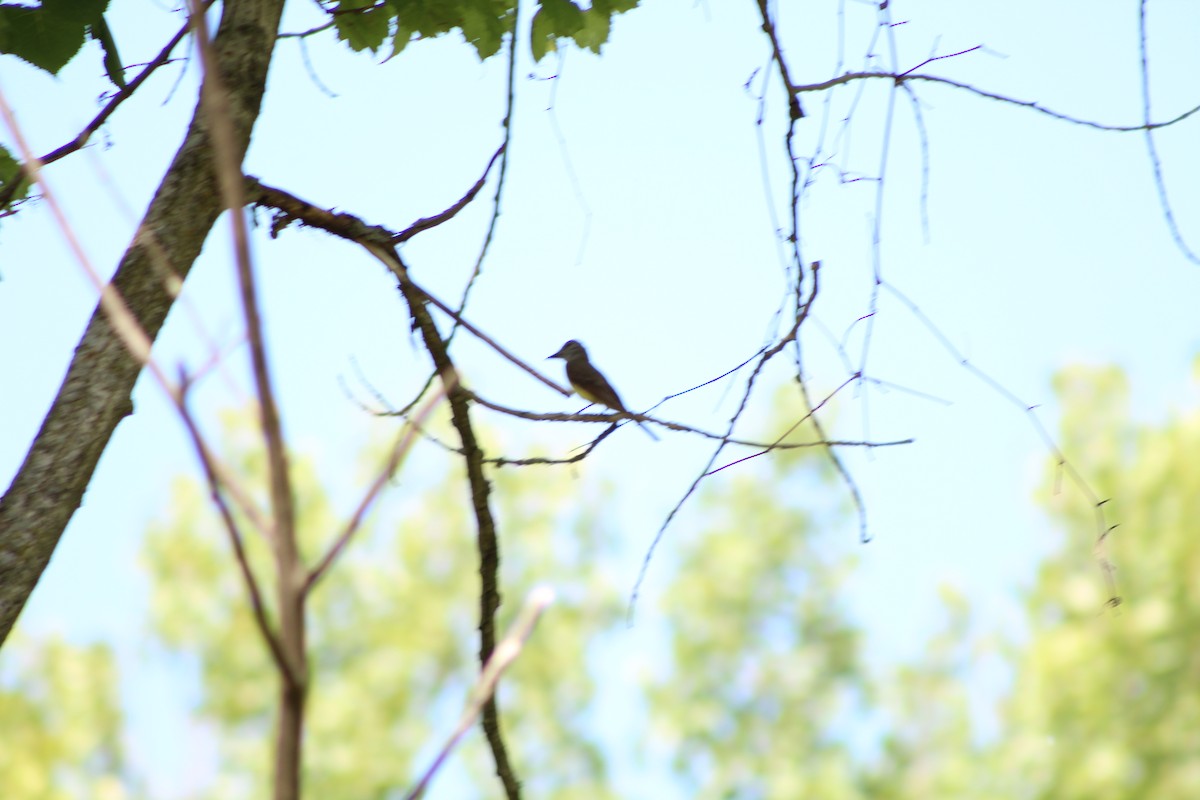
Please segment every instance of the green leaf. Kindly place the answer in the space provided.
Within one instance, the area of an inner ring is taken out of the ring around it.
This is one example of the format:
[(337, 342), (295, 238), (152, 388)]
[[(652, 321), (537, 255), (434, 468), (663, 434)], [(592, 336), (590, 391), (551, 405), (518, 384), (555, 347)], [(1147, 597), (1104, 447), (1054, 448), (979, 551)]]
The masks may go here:
[(403, 26), (398, 24), (392, 36), (392, 51), (383, 61), (389, 60), (400, 54), (407, 46), (413, 37), (413, 31)]
[(594, 6), (588, 11), (583, 13), (584, 25), (571, 36), (579, 46), (598, 54), (602, 45), (607, 42), (611, 28), (611, 15)]
[(549, 52), (556, 50), (556, 38), (550, 31), (550, 24), (543, 13), (544, 9), (540, 8), (535, 14), (532, 22), (530, 48), (535, 62), (539, 61)]
[(100, 22), (109, 0), (47, 0), (39, 7), (0, 3), (0, 53), (10, 54), (52, 74), (57, 74), (79, 51), (87, 37), (87, 27)]
[(116, 43), (103, 15), (102, 15), (96, 23), (90, 26), (90, 31), (93, 38), (101, 44), (104, 52), (103, 62), (107, 74), (112, 82), (120, 89), (127, 87), (124, 77), (124, 67), (119, 55)]
[(558, 38), (569, 37), (580, 46), (598, 54), (602, 45), (608, 41), (611, 30), (611, 19), (614, 14), (629, 10), (637, 6), (637, 0), (594, 0), (588, 10), (584, 11), (571, 0), (542, 0), (533, 20), (530, 46), (535, 60), (540, 61), (545, 54), (556, 50)]
[(9, 206), (14, 202), (23, 199), (28, 195), (30, 184), (23, 172), (19, 163), (6, 148), (0, 145), (0, 192), (7, 193), (9, 187), (14, 181), (19, 183), (11, 198)]
[(557, 36), (571, 36), (584, 27), (584, 15), (580, 8), (569, 0), (542, 0), (541, 7), (551, 33)]
[(594, 9), (605, 9), (611, 14), (623, 13), (632, 10), (638, 6), (640, 0), (598, 0), (592, 4)]
[(353, 10), (362, 7), (362, 3), (350, 3), (342, 2), (337, 9), (349, 12), (336, 14), (334, 18), (339, 38), (347, 42), (354, 51), (369, 49), (375, 53), (388, 36), (390, 14), (383, 7), (360, 11)]
[(461, 31), (464, 38), (475, 49), (481, 60), (491, 57), (501, 50), (505, 35), (511, 31), (513, 15), (513, 0), (381, 0), (342, 0), (336, 8), (334, 17), (339, 36), (357, 50), (369, 49), (373, 51), (389, 38), (384, 23), (390, 30), (391, 53), (384, 60), (394, 57), (415, 39), (434, 38), (456, 30)]
[(462, 11), (461, 28), (465, 39), (474, 46), (481, 60), (488, 58), (498, 52), (502, 43), (504, 28), (502, 20), (493, 15), (486, 14), (474, 8), (464, 8)]

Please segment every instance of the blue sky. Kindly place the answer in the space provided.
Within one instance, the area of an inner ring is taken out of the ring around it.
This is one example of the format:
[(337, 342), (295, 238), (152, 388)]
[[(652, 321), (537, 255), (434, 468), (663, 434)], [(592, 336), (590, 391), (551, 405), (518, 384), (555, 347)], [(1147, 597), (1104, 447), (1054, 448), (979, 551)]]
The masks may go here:
[[(537, 365), (568, 337), (582, 340), (631, 406), (644, 406), (722, 373), (757, 351), (786, 286), (770, 213), (787, 216), (778, 84), (771, 84), (761, 150), (754, 118), (768, 46), (757, 26), (755, 4), (658, 2), (619, 18), (601, 58), (568, 48), (535, 66), (522, 46), (512, 158), (497, 237), (468, 313), (473, 322)], [(839, 181), (834, 167), (823, 168), (801, 207), (803, 258), (822, 261), (822, 292), (813, 314), (858, 357), (876, 254), (884, 276), (920, 306), (964, 355), (1056, 425), (1050, 376), (1069, 363), (1118, 364), (1130, 374), (1137, 417), (1152, 421), (1197, 402), (1191, 369), (1200, 341), (1193, 323), (1200, 272), (1173, 244), (1163, 220), (1141, 134), (1093, 131), (945, 87), (919, 85), (929, 148), (928, 235), (922, 227), (922, 154), (908, 99), (896, 97), (878, 251), (872, 251), (876, 183)], [(978, 607), (980, 627), (1020, 630), (1019, 592), (1057, 536), (1032, 503), (1048, 456), (1025, 416), (955, 363), (906, 308), (885, 293), (879, 304), (868, 365), (873, 376), (949, 402), (934, 402), (897, 390), (845, 394), (834, 427), (841, 438), (916, 438), (912, 446), (843, 454), (866, 498), (873, 543), (859, 547), (854, 519), (825, 536), (861, 559), (847, 598), (882, 657), (915, 657), (921, 633), (937, 622), (938, 584), (950, 580)], [(332, 98), (310, 79), (296, 41), (281, 42), (246, 171), (304, 198), (397, 229), (450, 205), (474, 182), (501, 138), (506, 63), (501, 57), (482, 64), (456, 35), (416, 44), (385, 65), (322, 38), (308, 43), (308, 60)], [(425, 380), (427, 364), (409, 343), (405, 313), (386, 274), (365, 254), (313, 231), (290, 231), (271, 242), (260, 229), (254, 245), (288, 434), (295, 444), (335, 463), (352, 455), (370, 427), (338, 384), (358, 367), (400, 404)], [(916, 2), (892, 6), (898, 65), (983, 44), (983, 49), (921, 70), (1108, 124), (1138, 124), (1141, 109), (1136, 7), (1092, 4)], [(135, 559), (146, 522), (163, 515), (172, 476), (197, 474), (181, 430), (153, 384), (143, 380), (135, 393), (136, 415), (121, 424), (84, 501), (19, 624), (25, 633), (114, 640), (128, 668), (169, 696), (172, 671), (139, 655), (145, 597)], [(0, 224), (1, 413), (0, 474), (8, 484), (60, 380), (95, 298), (42, 204)], [(118, 113), (88, 149), (47, 170), (96, 268), (111, 273), (181, 136), (195, 97), (196, 64), (168, 66)], [(613, 480), (630, 584), (654, 530), (705, 461), (709, 444), (673, 434), (660, 443), (622, 433), (579, 468), (584, 481)], [(8, 59), (0, 61), (0, 86), (38, 153), (70, 140), (95, 112), (104, 81), (96, 51), (87, 51), (55, 79)], [(194, 269), (154, 351), (163, 364), (202, 364), (207, 354), (191, 316), (224, 345), (241, 335), (223, 222)], [(1197, 103), (1199, 6), (1165, 0), (1149, 4), (1153, 117), (1170, 118)], [(403, 250), (416, 277), (445, 300), (455, 298), (474, 261), (490, 209), (481, 200), (452, 225), (419, 238)], [(778, 18), (795, 81), (811, 84), (837, 74), (838, 5), (788, 4)], [(576, 409), (464, 336), (457, 352), (468, 382), (496, 402), (539, 410)], [(1200, 247), (1200, 164), (1194, 119), (1157, 137), (1177, 218), (1193, 247)], [(870, 83), (831, 162), (851, 174), (878, 174), (888, 83)], [(153, 4), (115, 1), (110, 22), (128, 62), (147, 60), (179, 23)], [(720, 430), (740, 392), (722, 386), (660, 408), (662, 416)], [(537, 442), (573, 447), (587, 432), (486, 416), (518, 453)], [(803, 339), (812, 387), (820, 397), (847, 377), (834, 349), (812, 325)], [(845, 69), (860, 69), (876, 16), (871, 4), (846, 3)], [(200, 398), (207, 419), (250, 396), (239, 358)], [(823, 98), (807, 95), (797, 150), (808, 153), (822, 122)], [(293, 4), (284, 28), (298, 31), (318, 22), (313, 6)], [(856, 90), (842, 89), (829, 102), (831, 136)], [(660, 552), (669, 565), (672, 544), (700, 520), (685, 514)], [(331, 472), (327, 477), (350, 500), (354, 477)], [(650, 599), (668, 570), (650, 570)], [(877, 47), (882, 67), (892, 63), (886, 40)], [(781, 363), (769, 373), (776, 383), (788, 378)]]

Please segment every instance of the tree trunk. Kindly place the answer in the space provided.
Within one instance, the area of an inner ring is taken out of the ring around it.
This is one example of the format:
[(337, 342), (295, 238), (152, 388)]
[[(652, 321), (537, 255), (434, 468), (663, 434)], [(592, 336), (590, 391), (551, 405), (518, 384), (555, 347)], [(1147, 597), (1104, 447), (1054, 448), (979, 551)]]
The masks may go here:
[[(132, 412), (131, 393), (140, 371), (98, 304), (72, 359), (65, 378), (18, 473), (0, 502), (0, 642), (1, 646), (47, 564), (65, 528), (79, 505), (100, 457), (120, 420)], [(172, 284), (186, 276), (222, 209), (203, 104), (199, 100), (187, 132), (111, 282), (152, 340), (156, 337), (175, 299)], [(214, 46), (221, 80), (228, 97), (239, 160), (245, 155), (260, 108), (284, 0), (225, 0)]]

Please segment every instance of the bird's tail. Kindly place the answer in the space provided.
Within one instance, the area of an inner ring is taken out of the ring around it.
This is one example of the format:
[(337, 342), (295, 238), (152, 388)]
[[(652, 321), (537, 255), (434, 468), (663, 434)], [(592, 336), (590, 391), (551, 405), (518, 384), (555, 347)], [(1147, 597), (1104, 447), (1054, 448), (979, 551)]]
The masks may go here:
[(640, 428), (652, 439), (657, 442), (661, 440), (659, 438), (649, 427), (639, 420), (632, 420), (637, 423)]

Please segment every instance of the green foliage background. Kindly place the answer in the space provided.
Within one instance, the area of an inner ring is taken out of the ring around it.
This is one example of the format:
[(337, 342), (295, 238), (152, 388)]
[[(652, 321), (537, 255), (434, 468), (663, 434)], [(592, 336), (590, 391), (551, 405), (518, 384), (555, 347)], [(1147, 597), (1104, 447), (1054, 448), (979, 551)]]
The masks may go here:
[[(1200, 552), (1189, 525), (1200, 493), (1200, 413), (1192, 412), (1151, 428), (1130, 422), (1124, 378), (1117, 370), (1074, 370), (1059, 376), (1065, 447), (1095, 471), (1123, 521), (1112, 547), (1126, 604), (1112, 613), (1090, 549), (1096, 530), (1090, 510), (1066, 494), (1042, 497), (1064, 534), (1027, 594), (1028, 637), (1016, 643), (973, 631), (971, 610), (956, 592), (945, 590), (945, 626), (928, 639), (925, 659), (911, 664), (872, 664), (866, 642), (838, 597), (855, 566), (846, 549), (823, 536), (805, 498), (834, 484), (820, 460), (801, 450), (710, 483), (701, 501), (704, 526), (672, 540), (677, 556), (658, 617), (667, 634), (635, 701), (649, 723), (630, 744), (687, 797), (960, 798), (1186, 798), (1200, 791), (1195, 755), (1199, 733), (1196, 567)], [(306, 787), (310, 797), (387, 797), (405, 789), (448, 728), (475, 674), (477, 574), (463, 480), (451, 470), (427, 487), (378, 513), (313, 597), (310, 644), (315, 675), (306, 743)], [(503, 470), (494, 474), (504, 548), (505, 623), (530, 587), (543, 582), (557, 586), (559, 597), (504, 684), (501, 700), (506, 731), (530, 797), (613, 797), (613, 756), (602, 745), (597, 681), (617, 666), (599, 660), (604, 639), (625, 632), (623, 579), (603, 513), (609, 494), (563, 469)], [(195, 481), (180, 479), (166, 518), (147, 535), (144, 559), (154, 585), (149, 634), (157, 643), (198, 658), (203, 680), (197, 716), (212, 725), (221, 749), (220, 773), (199, 797), (262, 797), (268, 778), (274, 675), (255, 629), (224, 536)], [(0, 703), (0, 724), (10, 745), (0, 751), (7, 797), (133, 797), (138, 783), (123, 771), (114, 663), (106, 646), (14, 641)], [(294, 466), (306, 554), (311, 560), (339, 527), (312, 462), (298, 456)], [(1012, 683), (997, 707), (998, 732), (983, 737), (969, 703), (982, 659), (990, 655), (1004, 658)], [(262, 463), (247, 416), (228, 417), (226, 452), (241, 453), (238, 470), (261, 477)], [(477, 796), (492, 796), (489, 761), (477, 736), (457, 755)], [(258, 574), (266, 576), (267, 548), (250, 540)]]

